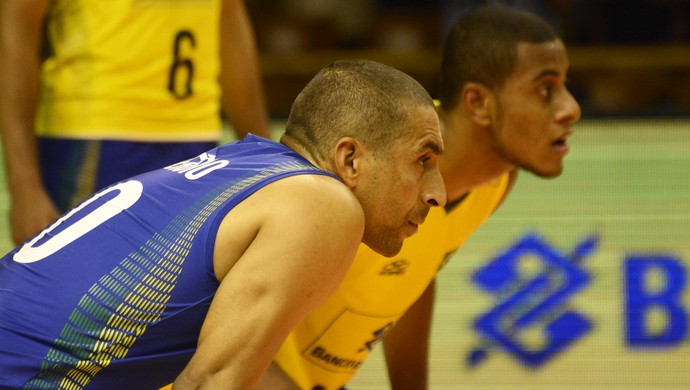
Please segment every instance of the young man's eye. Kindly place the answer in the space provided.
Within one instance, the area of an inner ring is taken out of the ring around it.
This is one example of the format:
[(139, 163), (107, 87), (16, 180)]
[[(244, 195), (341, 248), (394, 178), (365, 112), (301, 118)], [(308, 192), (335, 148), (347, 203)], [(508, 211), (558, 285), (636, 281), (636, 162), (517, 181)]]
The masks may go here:
[(553, 86), (549, 84), (545, 84), (547, 85), (542, 85), (540, 88), (540, 93), (545, 99), (550, 100), (553, 94)]

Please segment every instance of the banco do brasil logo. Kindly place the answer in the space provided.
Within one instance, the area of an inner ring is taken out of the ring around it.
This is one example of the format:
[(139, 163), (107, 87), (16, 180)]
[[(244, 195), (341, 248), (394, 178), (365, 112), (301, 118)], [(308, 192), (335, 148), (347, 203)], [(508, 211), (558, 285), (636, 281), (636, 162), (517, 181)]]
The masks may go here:
[[(530, 232), (474, 273), (472, 280), (482, 290), (494, 296), (496, 305), (475, 320), (474, 327), (481, 337), (481, 345), (469, 352), (466, 363), (471, 367), (476, 367), (486, 359), (489, 353), (498, 350), (508, 353), (526, 366), (535, 368), (544, 364), (592, 330), (592, 321), (582, 314), (574, 311), (568, 305), (569, 300), (590, 283), (591, 276), (583, 267), (583, 262), (597, 250), (599, 240), (597, 235), (591, 235), (580, 241), (570, 253), (563, 253), (536, 234)], [(529, 342), (536, 331), (539, 336), (540, 343)]]

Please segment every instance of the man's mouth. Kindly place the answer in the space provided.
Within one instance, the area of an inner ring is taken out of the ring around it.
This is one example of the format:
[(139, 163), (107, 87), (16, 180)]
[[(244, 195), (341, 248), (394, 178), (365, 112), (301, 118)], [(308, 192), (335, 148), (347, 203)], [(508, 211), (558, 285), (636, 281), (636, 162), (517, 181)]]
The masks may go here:
[(559, 152), (565, 154), (569, 151), (569, 146), (568, 148), (567, 140), (571, 133), (567, 132), (560, 137), (554, 141), (552, 143), (552, 147)]

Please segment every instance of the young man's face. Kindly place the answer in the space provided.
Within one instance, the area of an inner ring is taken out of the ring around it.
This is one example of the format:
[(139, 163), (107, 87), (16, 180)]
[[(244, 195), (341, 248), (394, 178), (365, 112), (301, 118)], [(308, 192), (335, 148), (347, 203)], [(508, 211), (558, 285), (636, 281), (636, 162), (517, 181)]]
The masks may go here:
[(445, 189), (438, 167), (438, 158), (443, 149), (443, 143), (440, 132), (438, 116), (432, 106), (413, 109), (411, 124), (412, 130), (408, 135), (397, 140), (387, 153), (383, 152), (375, 158), (371, 153), (368, 157), (369, 168), (366, 179), (362, 180), (357, 191), (366, 216), (366, 225), (363, 240), (369, 247), (385, 256), (393, 256), (401, 250), (403, 240), (416, 232), (418, 227), (424, 220), (430, 208), (434, 206), (443, 206), (446, 200)]
[(581, 113), (580, 107), (566, 87), (566, 74), (569, 67), (569, 60), (563, 43), (559, 39), (545, 43), (539, 44), (519, 43), (517, 47), (517, 59), (515, 69), (508, 77), (502, 89), (497, 92), (497, 106), (492, 129), (495, 148), (509, 163), (543, 177), (557, 177), (563, 170), (563, 159), (568, 152), (567, 138), (571, 135), (571, 125), (580, 119)]

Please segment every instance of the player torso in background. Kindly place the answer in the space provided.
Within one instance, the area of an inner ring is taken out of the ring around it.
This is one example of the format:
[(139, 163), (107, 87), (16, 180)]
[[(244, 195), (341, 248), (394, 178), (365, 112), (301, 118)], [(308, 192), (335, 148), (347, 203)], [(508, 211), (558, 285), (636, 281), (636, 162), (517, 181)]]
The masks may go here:
[(51, 53), (41, 67), (41, 93), (36, 125), (39, 135), (51, 137), (145, 141), (216, 141), (220, 136), (219, 99), (220, 90), (217, 81), (219, 70), (219, 40), (220, 0), (57, 0), (51, 3), (46, 29)]
[(408, 308), (417, 300), (446, 261), (462, 244), (495, 210), (507, 189), (508, 179), (507, 175), (474, 190), (459, 203), (448, 208), (433, 208), (417, 234), (405, 240), (402, 250), (396, 257), (388, 258), (378, 255), (366, 246), (361, 245), (352, 267), (336, 293), (323, 305), (307, 317), (288, 338), (276, 357), (276, 361), (301, 388), (335, 390), (348, 383), (372, 349), (385, 335)]

